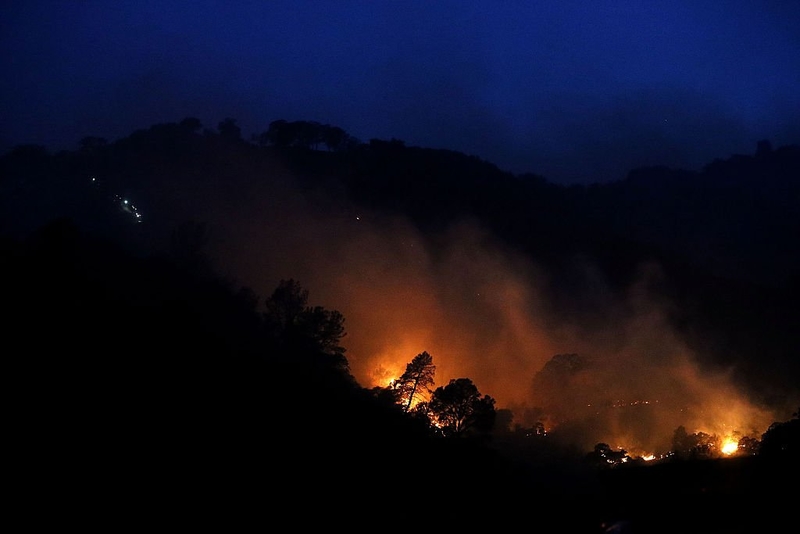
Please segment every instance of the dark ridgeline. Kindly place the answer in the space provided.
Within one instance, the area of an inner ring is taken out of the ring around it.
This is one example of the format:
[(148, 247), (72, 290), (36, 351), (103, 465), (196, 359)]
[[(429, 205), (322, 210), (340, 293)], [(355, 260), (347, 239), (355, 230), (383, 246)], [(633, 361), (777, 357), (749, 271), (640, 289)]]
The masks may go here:
[[(509, 429), (503, 413), (466, 378), (427, 392), (426, 402), (410, 410), (407, 387), (365, 390), (350, 374), (346, 354), (346, 318), (336, 311), (309, 304), (309, 293), (295, 280), (282, 280), (271, 295), (259, 295), (215, 273), (203, 251), (211, 229), (165, 202), (165, 193), (180, 183), (190, 191), (207, 181), (224, 180), (232, 190), (271, 171), (276, 160), (291, 169), (309, 191), (321, 188), (379, 212), (403, 214), (429, 236), (460, 217), (473, 216), (510, 245), (535, 257), (555, 275), (548, 293), (564, 314), (585, 313), (573, 305), (585, 288), (568, 264), (575, 253), (594, 257), (617, 289), (626, 287), (642, 259), (656, 259), (667, 269), (660, 292), (689, 306), (670, 319), (698, 344), (714, 339), (709, 365), (736, 365), (742, 382), (769, 404), (797, 398), (800, 373), (797, 319), (800, 147), (759, 145), (756, 154), (715, 161), (699, 173), (663, 168), (638, 169), (617, 183), (562, 187), (534, 175), (513, 176), (477, 158), (449, 151), (409, 147), (399, 140), (359, 142), (338, 128), (309, 121), (276, 121), (263, 133), (246, 142), (234, 119), (224, 119), (214, 132), (193, 118), (157, 125), (114, 142), (86, 137), (76, 151), (50, 154), (42, 146), (17, 147), (0, 160), (4, 324), (12, 455), (23, 476), (13, 481), (25, 505), (54, 510), (68, 521), (82, 516), (148, 523), (161, 511), (174, 518), (227, 527), (246, 517), (268, 524), (364, 526), (391, 530), (410, 521), (430, 527), (499, 529), (525, 522), (535, 531), (603, 532), (605, 523), (626, 519), (641, 532), (693, 531), (684, 522), (714, 532), (775, 521), (776, 511), (758, 503), (787, 496), (783, 479), (797, 470), (799, 417), (776, 422), (762, 438), (760, 452), (726, 461), (688, 456), (654, 466), (616, 463), (602, 443), (592, 451), (561, 450), (544, 441), (537, 429)], [(426, 412), (450, 423), (441, 431), (429, 424)], [(453, 417), (452, 407), (468, 401), (469, 411)]]

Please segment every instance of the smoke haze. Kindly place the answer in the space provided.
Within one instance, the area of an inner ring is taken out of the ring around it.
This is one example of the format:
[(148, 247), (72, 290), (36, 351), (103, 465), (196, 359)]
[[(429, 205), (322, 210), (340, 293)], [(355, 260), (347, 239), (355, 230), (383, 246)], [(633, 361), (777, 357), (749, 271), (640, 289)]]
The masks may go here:
[(424, 235), (405, 218), (358, 209), (342, 196), (304, 184), (276, 164), (259, 184), (236, 182), (234, 170), (225, 180), (199, 180), (190, 191), (162, 184), (160, 207), (174, 225), (185, 219), (205, 221), (211, 229), (209, 251), (219, 270), (265, 299), (282, 279), (293, 278), (309, 291), (309, 304), (341, 311), (348, 334), (342, 341), (353, 374), (363, 387), (384, 386), (400, 375), (414, 356), (426, 350), (433, 358), (437, 388), (454, 378), (469, 377), (482, 393), (514, 413), (513, 425), (529, 426), (539, 421), (587, 450), (599, 441), (640, 453), (668, 450), (674, 430), (681, 424), (691, 433), (761, 435), (778, 416), (747, 401), (723, 371), (706, 369), (669, 324), (665, 315), (671, 305), (650, 291), (662, 275), (658, 265), (641, 265), (638, 280), (622, 296), (611, 291), (598, 267), (577, 256), (571, 269), (581, 273), (582, 286), (591, 290), (569, 305), (581, 313), (565, 313), (551, 296), (557, 275), (498, 241), (475, 220), (462, 220), (434, 234)]

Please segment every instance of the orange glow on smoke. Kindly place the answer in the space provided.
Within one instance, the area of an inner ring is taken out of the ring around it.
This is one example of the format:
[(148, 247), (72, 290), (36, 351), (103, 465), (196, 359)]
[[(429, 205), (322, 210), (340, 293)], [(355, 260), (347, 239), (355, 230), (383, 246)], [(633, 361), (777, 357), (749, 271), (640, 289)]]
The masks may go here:
[[(196, 205), (216, 230), (210, 253), (224, 263), (221, 268), (261, 295), (269, 295), (280, 279), (295, 278), (310, 292), (310, 303), (343, 312), (347, 335), (342, 341), (352, 374), (363, 387), (388, 387), (419, 352), (428, 351), (436, 367), (434, 389), (454, 378), (469, 377), (483, 394), (496, 399), (496, 407), (513, 412), (512, 425), (533, 428), (537, 423), (588, 451), (600, 442), (621, 445), (632, 457), (657, 458), (669, 451), (675, 428), (727, 437), (737, 430), (744, 436), (760, 436), (777, 417), (745, 399), (724, 371), (709, 371), (669, 321), (672, 304), (649, 290), (661, 275), (658, 265), (642, 265), (636, 282), (621, 293), (609, 285), (602, 271), (588, 258), (575, 256), (566, 267), (570, 278), (588, 294), (558, 296), (551, 284), (557, 273), (495, 240), (492, 233), (474, 221), (462, 221), (427, 238), (410, 221), (360, 209), (357, 221), (349, 205), (320, 212), (277, 163), (270, 180), (244, 191), (249, 202), (219, 202), (217, 191), (196, 192)], [(542, 372), (555, 355), (573, 353), (586, 358), (587, 365)]]

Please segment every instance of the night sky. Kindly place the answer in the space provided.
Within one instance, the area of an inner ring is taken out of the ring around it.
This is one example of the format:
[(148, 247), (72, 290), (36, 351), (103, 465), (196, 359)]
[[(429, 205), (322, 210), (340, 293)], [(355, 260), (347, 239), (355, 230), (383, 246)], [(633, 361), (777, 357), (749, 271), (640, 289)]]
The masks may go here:
[(735, 153), (752, 153), (758, 140), (767, 138), (776, 146), (800, 140), (800, 2), (727, 0), (647, 2), (621, 0), (539, 2), (319, 1), (220, 2), (206, 1), (31, 1), (4, 2), (0, 8), (0, 41), (3, 81), (0, 87), (0, 146), (4, 151), (20, 143), (37, 143), (54, 150), (76, 149), (81, 138), (93, 134), (114, 141), (139, 129), (192, 116), (213, 130), (224, 117), (235, 118), (245, 138), (264, 131), (273, 119), (312, 120), (339, 126), (360, 140), (400, 138), (409, 145), (450, 149), (474, 155), (515, 173), (536, 173), (558, 183), (584, 183), (621, 179), (633, 167), (659, 164), (692, 169)]

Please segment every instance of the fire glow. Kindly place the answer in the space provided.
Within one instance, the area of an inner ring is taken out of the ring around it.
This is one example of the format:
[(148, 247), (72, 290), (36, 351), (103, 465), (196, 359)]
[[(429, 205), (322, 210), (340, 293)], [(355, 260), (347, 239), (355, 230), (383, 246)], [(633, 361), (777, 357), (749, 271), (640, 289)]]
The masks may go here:
[(739, 442), (729, 437), (724, 440), (721, 447), (721, 451), (724, 455), (728, 456), (732, 455), (738, 451), (739, 447)]
[[(732, 427), (763, 432), (775, 418), (751, 405), (722, 373), (712, 374), (698, 367), (693, 353), (667, 323), (661, 303), (654, 302), (645, 288), (648, 278), (659, 276), (657, 267), (644, 268), (640, 285), (632, 287), (625, 302), (608, 301), (608, 318), (595, 325), (577, 325), (553, 321), (535, 286), (536, 269), (480, 240), (482, 234), (463, 228), (453, 231), (452, 249), (440, 252), (436, 261), (425, 255), (422, 247), (398, 252), (411, 257), (390, 268), (384, 263), (381, 248), (402, 237), (388, 235), (379, 240), (371, 236), (360, 245), (375, 249), (376, 264), (359, 264), (356, 277), (343, 274), (340, 283), (349, 289), (346, 295), (326, 295), (327, 302), (345, 301), (342, 308), (349, 322), (348, 354), (355, 377), (370, 387), (388, 385), (421, 350), (429, 351), (436, 365), (436, 385), (444, 385), (452, 378), (471, 378), (483, 393), (497, 399), (497, 407), (511, 410), (514, 424), (529, 428), (539, 422), (556, 431), (567, 429), (582, 448), (590, 449), (597, 442), (622, 443), (646, 457), (658, 458), (669, 451), (674, 430), (680, 426), (706, 429), (714, 435), (727, 435)], [(555, 355), (567, 352), (577, 355), (576, 361), (567, 361), (564, 369), (547, 370)], [(380, 306), (363, 307), (362, 302), (381, 302)], [(387, 271), (400, 278), (385, 278)], [(425, 241), (418, 237), (401, 241)]]
[[(635, 282), (622, 292), (610, 289), (601, 270), (588, 259), (575, 257), (568, 267), (581, 293), (561, 293), (554, 287), (557, 274), (495, 240), (491, 233), (472, 221), (461, 221), (427, 236), (406, 219), (358, 210), (360, 220), (356, 222), (352, 205), (320, 215), (291, 185), (292, 179), (275, 170), (273, 183), (251, 185), (246, 198), (257, 199), (252, 205), (242, 202), (228, 212), (216, 202), (209, 205), (208, 217), (215, 213), (216, 257), (225, 259), (224, 269), (261, 294), (269, 294), (281, 278), (296, 278), (309, 290), (311, 303), (342, 312), (348, 335), (342, 340), (353, 377), (365, 387), (387, 387), (422, 350), (430, 353), (436, 366), (436, 387), (456, 378), (470, 378), (482, 393), (497, 400), (496, 408), (513, 412), (512, 425), (530, 428), (540, 423), (552, 434), (565, 436), (588, 451), (598, 442), (621, 444), (655, 458), (669, 451), (674, 431), (680, 426), (726, 437), (736, 428), (746, 435), (759, 435), (778, 417), (748, 401), (723, 371), (699, 364), (705, 355), (697, 354), (670, 324), (669, 313), (672, 305), (650, 291), (663, 274), (658, 265), (642, 264)], [(577, 358), (557, 362), (554, 356), (576, 354)], [(279, 256), (259, 251), (280, 250)]]

